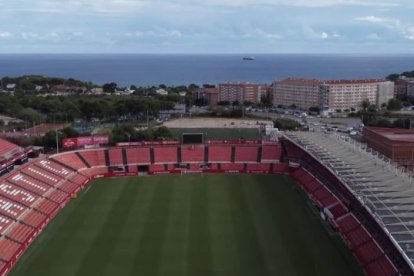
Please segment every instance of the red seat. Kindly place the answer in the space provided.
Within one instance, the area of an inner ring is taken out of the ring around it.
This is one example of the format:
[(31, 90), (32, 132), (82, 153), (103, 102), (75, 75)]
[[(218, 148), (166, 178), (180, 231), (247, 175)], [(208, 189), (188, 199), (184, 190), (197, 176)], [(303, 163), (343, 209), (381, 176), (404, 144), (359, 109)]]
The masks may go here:
[(1, 215), (0, 216), (0, 234), (3, 235), (15, 221), (5, 216)]
[(347, 240), (350, 242), (351, 248), (355, 248), (359, 246), (363, 243), (371, 239), (372, 239), (368, 232), (367, 232), (363, 226), (361, 226), (345, 234)]
[(257, 162), (258, 154), (258, 147), (256, 146), (244, 146), (238, 145), (237, 147), (236, 145), (235, 158), (235, 162)]
[(122, 149), (120, 148), (112, 148), (108, 150), (109, 154), (109, 161), (111, 166), (122, 166), (124, 165), (122, 153)]
[(37, 210), (43, 213), (48, 215), (54, 212), (56, 208), (59, 208), (59, 205), (56, 203), (52, 201), (47, 199), (44, 199), (40, 201), (38, 205), (34, 207)]
[(23, 152), (23, 149), (18, 146), (3, 139), (0, 139), (0, 161), (9, 159), (11, 158), (18, 153)]
[(126, 148), (126, 152), (128, 164), (150, 164), (150, 148), (138, 147), (134, 148)]
[(15, 224), (13, 228), (7, 235), (7, 237), (21, 243), (25, 242), (33, 233), (35, 230), (35, 228), (30, 227), (21, 223), (15, 223)]
[(0, 196), (0, 214), (12, 218), (16, 220), (18, 220), (21, 215), (26, 211), (30, 209), (29, 208), (21, 204), (15, 202), (9, 199), (2, 196)]
[(154, 153), (155, 163), (177, 163), (178, 158), (177, 157), (177, 147), (166, 146), (162, 146), (160, 147), (154, 147)]
[(0, 238), (0, 257), (1, 259), (6, 261), (10, 261), (13, 256), (17, 253), (21, 246), (20, 244), (4, 238)]
[(262, 161), (279, 161), (281, 157), (281, 149), (280, 145), (263, 145), (262, 148)]
[(91, 150), (79, 151), (80, 155), (86, 160), (91, 167), (100, 166), (105, 166), (106, 164), (105, 159), (104, 150), (98, 150), (94, 149), (96, 150)]
[(349, 211), (339, 202), (336, 204), (332, 205), (328, 208), (330, 213), (331, 213), (334, 219), (338, 218), (346, 214)]
[(209, 162), (231, 162), (231, 155), (232, 147), (227, 145), (219, 146), (221, 145), (212, 145), (208, 147), (208, 158)]
[(365, 271), (368, 276), (384, 276), (399, 275), (398, 271), (396, 268), (388, 258), (388, 257), (384, 256), (376, 261), (369, 264), (365, 267)]
[(99, 175), (108, 173), (108, 168), (106, 167), (97, 167), (93, 168), (89, 168), (81, 171), (81, 173), (89, 177), (91, 177)]
[(204, 162), (205, 160), (204, 153), (204, 146), (182, 146), (181, 149), (181, 156), (182, 162), (190, 162), (188, 163), (195, 162)]
[(21, 221), (27, 224), (36, 228), (40, 226), (46, 220), (46, 216), (34, 210), (33, 210), (29, 212), (22, 218), (21, 217)]
[(78, 155), (73, 152), (69, 152), (71, 153), (67, 153), (55, 155), (54, 154), (53, 159), (60, 161), (62, 163), (66, 164), (72, 168), (76, 170), (78, 170), (82, 168), (85, 168), (86, 166), (82, 160), (78, 157)]
[(35, 193), (39, 195), (43, 195), (53, 188), (43, 182), (36, 179), (27, 175), (18, 172), (14, 174), (7, 178), (7, 181), (18, 186), (22, 187), (27, 190)]
[(356, 227), (360, 225), (360, 224), (356, 218), (350, 213), (348, 213), (348, 214), (336, 220), (336, 222), (338, 225), (341, 232), (345, 234), (350, 231)]
[(33, 192), (28, 191), (20, 187), (8, 182), (4, 182), (0, 184), (0, 195), (3, 195), (21, 204), (28, 206), (32, 206), (41, 197)]

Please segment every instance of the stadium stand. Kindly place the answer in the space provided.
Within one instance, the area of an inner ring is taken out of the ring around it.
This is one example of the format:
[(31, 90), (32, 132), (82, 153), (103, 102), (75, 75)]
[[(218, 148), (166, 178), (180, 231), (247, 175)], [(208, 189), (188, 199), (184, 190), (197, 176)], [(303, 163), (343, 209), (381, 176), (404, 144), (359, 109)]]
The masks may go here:
[(6, 236), (10, 239), (16, 242), (21, 243), (25, 242), (32, 234), (34, 230), (33, 227), (31, 227), (21, 223), (15, 223), (14, 227), (13, 228)]
[(81, 151), (79, 152), (82, 157), (88, 162), (91, 167), (93, 167), (105, 165), (105, 159), (104, 150), (100, 149), (101, 150), (89, 150)]
[(78, 170), (85, 167), (85, 165), (75, 153), (71, 152), (68, 153), (60, 154), (52, 156), (52, 158), (60, 162), (61, 163), (63, 163), (72, 168), (75, 170)]
[(156, 146), (158, 147), (154, 147), (154, 155), (155, 163), (177, 163), (178, 159), (177, 152), (177, 147), (175, 146)]
[(280, 160), (281, 152), (281, 148), (279, 144), (275, 145), (263, 145), (262, 148), (262, 154), (261, 161), (264, 162), (276, 162)]
[(1, 215), (0, 216), (0, 234), (3, 235), (15, 221), (5, 216)]
[(17, 153), (20, 153), (24, 150), (18, 146), (3, 139), (0, 139), (0, 162), (4, 160), (7, 160), (11, 158)]
[(0, 259), (6, 261), (6, 262), (11, 260), (15, 254), (19, 249), (21, 245), (18, 243), (17, 243), (5, 238), (0, 238)]
[(235, 157), (235, 162), (254, 162), (254, 163), (258, 161), (258, 146), (244, 146), (238, 145), (240, 146), (236, 146)]
[[(404, 219), (390, 221), (397, 213), (391, 209), (392, 201), (399, 201), (401, 197), (396, 197), (396, 187), (403, 187), (410, 182), (407, 177), (398, 172), (389, 164), (361, 148), (355, 142), (351, 142), (337, 135), (328, 136), (322, 133), (297, 132), (286, 134), (281, 141), (285, 155), (282, 159), (295, 162), (309, 174), (334, 195), (336, 199), (340, 200), (346, 209), (353, 211), (334, 220), (328, 218), (334, 228), (337, 227), (343, 238), (347, 243), (365, 271), (369, 275), (412, 275), (412, 263), (409, 257), (414, 255), (404, 253), (411, 241), (409, 232), (401, 236), (397, 231), (393, 231), (395, 225), (404, 225)], [(309, 191), (314, 188), (309, 187), (305, 189), (312, 199), (318, 189)], [(298, 168), (291, 168), (292, 176), (299, 175)], [(371, 274), (380, 271), (384, 267), (388, 274)], [(311, 184), (312, 180), (297, 180), (302, 187), (305, 181)], [(406, 187), (403, 193), (408, 196), (407, 192), (411, 189)], [(375, 245), (380, 249), (381, 255), (374, 249)], [(388, 200), (386, 204), (381, 200)]]
[(182, 162), (189, 162), (187, 163), (196, 162), (203, 162), (205, 158), (204, 155), (204, 146), (182, 146), (181, 149), (181, 156)]
[(150, 164), (150, 148), (146, 147), (127, 147), (126, 150), (127, 160), (128, 164)]
[(33, 150), (32, 146), (26, 149), (26, 150), (18, 146), (3, 139), (0, 139), (0, 176), (5, 174), (12, 170), (17, 163), (19, 165), (27, 161), (27, 157)]
[(47, 217), (39, 212), (38, 212), (34, 210), (33, 211), (29, 211), (26, 215), (22, 217), (21, 221), (26, 224), (35, 228), (39, 227), (42, 223), (44, 223)]
[(208, 158), (209, 162), (231, 162), (231, 151), (232, 151), (231, 147), (228, 146), (212, 145), (208, 147), (209, 149), (209, 154)]
[(124, 165), (122, 153), (122, 148), (112, 148), (108, 150), (109, 154), (109, 159), (111, 167), (112, 166), (119, 166)]
[[(207, 145), (187, 146), (154, 144), (134, 147), (83, 150), (59, 154), (29, 162), (0, 180), (0, 263), (0, 275), (8, 271), (32, 240), (71, 198), (73, 194), (94, 178), (117, 175), (136, 175), (141, 168), (149, 173), (178, 173), (182, 170), (189, 172), (267, 172), (289, 174), (326, 217), (333, 227), (342, 237), (361, 265), (367, 275), (412, 275), (412, 270), (407, 256), (414, 257), (408, 249), (411, 243), (409, 230), (414, 227), (395, 216), (401, 212), (411, 212), (408, 196), (396, 189), (403, 186), (410, 195), (412, 190), (408, 184), (407, 179), (399, 179), (398, 172), (389, 175), (382, 172), (390, 168), (375, 159), (356, 152), (354, 144), (348, 147), (349, 142), (308, 133), (299, 133), (287, 134), (281, 140), (281, 144), (262, 144), (257, 141), (250, 142), (210, 141)], [(391, 212), (380, 200), (387, 199), (391, 203), (403, 199), (406, 204)], [(126, 161), (126, 171), (109, 171), (108, 166), (124, 165)], [(364, 182), (356, 176), (370, 178), (369, 182)], [(395, 238), (396, 244), (390, 239), (388, 232)], [(383, 174), (374, 170), (379, 168)], [(392, 189), (386, 187), (395, 184)], [(388, 227), (386, 231), (381, 227)]]

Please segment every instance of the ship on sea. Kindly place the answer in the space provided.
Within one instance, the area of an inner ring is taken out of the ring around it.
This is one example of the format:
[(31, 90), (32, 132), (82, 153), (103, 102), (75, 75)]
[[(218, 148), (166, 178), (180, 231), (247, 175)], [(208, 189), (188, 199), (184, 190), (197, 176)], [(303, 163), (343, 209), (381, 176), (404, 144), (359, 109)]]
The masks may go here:
[(255, 58), (251, 56), (247, 56), (242, 58), (244, 59), (242, 60), (251, 61), (255, 60)]

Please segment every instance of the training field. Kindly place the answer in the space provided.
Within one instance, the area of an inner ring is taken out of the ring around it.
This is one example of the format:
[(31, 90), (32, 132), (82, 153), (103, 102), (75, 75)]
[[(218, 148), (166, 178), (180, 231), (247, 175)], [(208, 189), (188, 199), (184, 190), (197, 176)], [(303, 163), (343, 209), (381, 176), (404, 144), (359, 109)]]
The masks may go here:
[(259, 130), (253, 128), (249, 129), (219, 128), (194, 128), (190, 129), (186, 128), (171, 128), (170, 130), (176, 137), (181, 138), (182, 133), (203, 133), (206, 140), (227, 140), (244, 138), (245, 139), (261, 139), (261, 135)]
[(337, 235), (329, 234), (303, 195), (287, 177), (271, 175), (173, 175), (138, 177), (127, 177), (115, 179), (100, 179), (93, 182), (55, 218), (32, 245), (9, 275), (60, 275), (175, 275), (179, 276), (222, 275), (252, 276), (283, 275), (362, 275), (354, 260)]

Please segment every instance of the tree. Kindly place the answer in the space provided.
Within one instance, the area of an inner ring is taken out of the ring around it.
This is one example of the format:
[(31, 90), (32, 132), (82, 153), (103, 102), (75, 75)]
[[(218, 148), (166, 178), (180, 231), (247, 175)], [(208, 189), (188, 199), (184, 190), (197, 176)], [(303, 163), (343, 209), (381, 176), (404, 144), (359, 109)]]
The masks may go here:
[(66, 127), (61, 130), (63, 136), (66, 138), (78, 137), (79, 135), (79, 133), (72, 127)]
[(368, 110), (367, 109), (370, 105), (370, 103), (368, 99), (367, 99), (363, 101), (362, 100), (361, 106), (363, 110), (364, 111)]
[(265, 107), (271, 107), (272, 105), (272, 103), (269, 95), (265, 95), (267, 96), (263, 96), (262, 95), (260, 104)]
[(401, 75), (397, 74), (393, 73), (395, 74), (391, 74), (386, 77), (387, 80), (392, 81), (394, 82), (398, 80), (400, 76)]
[(115, 92), (115, 90), (116, 90), (118, 86), (115, 82), (110, 82), (112, 83), (107, 83), (102, 86), (104, 87), (102, 87), (104, 92), (111, 93)]
[(174, 138), (174, 136), (168, 128), (164, 126), (162, 126), (154, 130), (153, 134), (153, 138), (156, 140), (170, 140)]
[(314, 107), (310, 107), (309, 110), (311, 113), (315, 113), (319, 114), (320, 110), (320, 108), (316, 106)]
[(394, 110), (400, 110), (401, 106), (400, 100), (399, 102), (397, 99), (391, 99), (388, 101), (387, 110), (393, 111)]
[(273, 120), (274, 126), (274, 127), (279, 129), (282, 130), (296, 130), (298, 126), (298, 123), (294, 120), (286, 118), (280, 118)]

